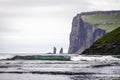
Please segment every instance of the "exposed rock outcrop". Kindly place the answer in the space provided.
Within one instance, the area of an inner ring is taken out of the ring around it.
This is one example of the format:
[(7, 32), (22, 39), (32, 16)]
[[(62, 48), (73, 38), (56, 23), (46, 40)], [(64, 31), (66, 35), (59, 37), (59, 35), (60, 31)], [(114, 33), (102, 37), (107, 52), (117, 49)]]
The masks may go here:
[(84, 14), (80, 14), (79, 16), (79, 14), (73, 18), (72, 26), (72, 30), (70, 34), (70, 44), (68, 53), (70, 54), (79, 53), (83, 52), (85, 49), (90, 47), (93, 43), (94, 42), (99, 38), (105, 34), (106, 32), (106, 31), (101, 29), (95, 28), (97, 26), (95, 24), (91, 24), (83, 21), (82, 16)]
[(63, 48), (61, 48), (59, 54), (63, 54)]
[(53, 47), (53, 54), (56, 54), (56, 49), (57, 51), (56, 47)]
[(91, 55), (120, 55), (120, 42), (116, 43), (112, 43), (100, 44), (96, 44), (98, 43), (93, 44), (90, 48), (86, 49), (82, 54)]

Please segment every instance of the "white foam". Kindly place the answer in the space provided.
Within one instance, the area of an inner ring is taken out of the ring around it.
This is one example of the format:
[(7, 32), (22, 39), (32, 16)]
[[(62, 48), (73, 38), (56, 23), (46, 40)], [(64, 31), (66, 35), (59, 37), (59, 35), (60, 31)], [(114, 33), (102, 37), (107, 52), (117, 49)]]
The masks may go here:
[(96, 57), (86, 56), (78, 55), (80, 56), (72, 57), (71, 56), (71, 60), (74, 61), (84, 61), (82, 60), (89, 61), (105, 61), (116, 60), (120, 60), (120, 59), (110, 56), (98, 56)]
[(13, 58), (15, 56), (13, 55), (0, 55), (0, 59), (4, 59)]

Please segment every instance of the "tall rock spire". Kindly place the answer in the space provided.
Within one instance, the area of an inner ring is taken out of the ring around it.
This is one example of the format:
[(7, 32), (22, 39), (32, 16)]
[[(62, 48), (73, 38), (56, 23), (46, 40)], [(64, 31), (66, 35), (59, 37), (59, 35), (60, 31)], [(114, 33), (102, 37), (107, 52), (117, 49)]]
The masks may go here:
[(63, 48), (61, 48), (59, 54), (63, 54)]
[(56, 54), (56, 47), (53, 47), (53, 54)]

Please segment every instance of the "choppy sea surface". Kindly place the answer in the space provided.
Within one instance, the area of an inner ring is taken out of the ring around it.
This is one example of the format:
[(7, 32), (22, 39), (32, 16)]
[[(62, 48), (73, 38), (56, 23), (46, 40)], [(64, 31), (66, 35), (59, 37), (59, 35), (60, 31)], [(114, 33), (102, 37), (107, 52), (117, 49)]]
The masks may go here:
[[(50, 61), (46, 60), (46, 61), (39, 60), (0, 60), (0, 80), (120, 80), (120, 58), (117, 57), (119, 56), (112, 57), (114, 56), (83, 56), (79, 55), (81, 56), (75, 56), (71, 58), (71, 61)], [(6, 58), (4, 55), (4, 58), (4, 59)], [(3, 57), (0, 57), (2, 59), (3, 59)], [(8, 56), (6, 57), (11, 57), (9, 56)]]

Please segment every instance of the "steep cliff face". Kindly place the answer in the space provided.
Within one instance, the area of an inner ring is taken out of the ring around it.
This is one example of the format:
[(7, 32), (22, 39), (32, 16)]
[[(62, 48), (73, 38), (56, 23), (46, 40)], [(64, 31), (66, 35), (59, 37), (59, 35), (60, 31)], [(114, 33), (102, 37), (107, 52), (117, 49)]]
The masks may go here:
[(101, 37), (108, 32), (113, 30), (118, 27), (119, 23), (120, 25), (119, 21), (120, 15), (120, 11), (98, 11), (94, 12), (89, 12), (78, 14), (73, 19), (72, 25), (72, 29), (70, 35), (70, 43), (68, 53), (71, 54), (78, 54), (82, 53), (85, 49), (90, 47), (97, 39)]
[(104, 35), (106, 32), (107, 31), (100, 29), (94, 27), (97, 26), (83, 21), (82, 17), (80, 16), (82, 15), (78, 15), (74, 17), (72, 24), (72, 30), (70, 34), (70, 44), (68, 53), (71, 54), (78, 53), (79, 52), (80, 53), (86, 49), (87, 48), (91, 46), (95, 40), (96, 40), (100, 37)]

